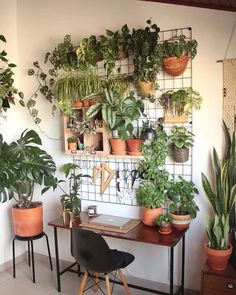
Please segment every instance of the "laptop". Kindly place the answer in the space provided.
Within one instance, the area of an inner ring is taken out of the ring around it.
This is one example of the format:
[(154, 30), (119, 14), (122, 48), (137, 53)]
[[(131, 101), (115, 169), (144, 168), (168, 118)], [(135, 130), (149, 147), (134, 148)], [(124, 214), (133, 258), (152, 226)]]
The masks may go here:
[(88, 222), (91, 224), (99, 225), (103, 226), (107, 226), (115, 228), (119, 228), (121, 229), (125, 227), (131, 220), (130, 218), (121, 217), (117, 216), (105, 215), (102, 214), (94, 218), (89, 220)]

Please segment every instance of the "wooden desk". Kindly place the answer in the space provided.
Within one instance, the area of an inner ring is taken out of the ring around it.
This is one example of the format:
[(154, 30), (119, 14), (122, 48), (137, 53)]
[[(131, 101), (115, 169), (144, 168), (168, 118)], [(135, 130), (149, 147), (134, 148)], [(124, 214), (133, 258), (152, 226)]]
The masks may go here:
[[(140, 223), (126, 234), (113, 232), (96, 230), (96, 232), (104, 236), (121, 239), (140, 242), (144, 243), (151, 244), (168, 247), (170, 250), (170, 261), (169, 265), (170, 273), (170, 277), (169, 292), (165, 292), (160, 290), (155, 290), (147, 288), (140, 286), (129, 284), (130, 287), (158, 294), (167, 294), (171, 295), (178, 294), (184, 294), (184, 278), (185, 270), (184, 272), (185, 260), (185, 235), (186, 231), (178, 231), (174, 229), (172, 233), (168, 235), (163, 235), (159, 233), (155, 227), (150, 227)], [(48, 225), (54, 227), (54, 238), (55, 246), (56, 264), (57, 284), (58, 292), (62, 291), (61, 290), (61, 285), (60, 276), (67, 271), (71, 270), (71, 268), (77, 263), (74, 263), (65, 269), (60, 271), (59, 256), (58, 239), (57, 230), (58, 228), (70, 230), (69, 226), (64, 224), (62, 218), (59, 218), (48, 223)], [(174, 287), (174, 248), (182, 239), (182, 249), (181, 270), (182, 274), (181, 281), (181, 285), (175, 288)], [(81, 213), (79, 218), (73, 223), (73, 227), (78, 227), (81, 222), (88, 220), (88, 216), (87, 213)]]

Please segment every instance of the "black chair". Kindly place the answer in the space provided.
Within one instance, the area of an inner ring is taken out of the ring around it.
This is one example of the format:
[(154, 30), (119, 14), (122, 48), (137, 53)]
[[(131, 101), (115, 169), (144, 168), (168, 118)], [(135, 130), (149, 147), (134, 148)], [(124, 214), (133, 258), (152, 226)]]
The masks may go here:
[(79, 290), (78, 295), (82, 295), (86, 284), (87, 279), (89, 274), (96, 278), (95, 281), (96, 282), (95, 287), (98, 288), (99, 281), (98, 280), (98, 274), (104, 274), (106, 283), (106, 294), (110, 295), (111, 293), (108, 274), (114, 271), (118, 271), (118, 273), (125, 288), (127, 294), (130, 295), (130, 293), (126, 279), (121, 269), (127, 267), (135, 258), (132, 254), (115, 250), (111, 250), (106, 242), (103, 237), (93, 231), (76, 228), (72, 228), (71, 243), (71, 253), (79, 265), (85, 268), (84, 274)]
[[(15, 235), (12, 242), (13, 258), (13, 275), (14, 279), (16, 276), (16, 272), (15, 253), (15, 240), (23, 241), (27, 241), (28, 245), (28, 264), (30, 267), (31, 263), (31, 258), (32, 260), (32, 269), (33, 279), (33, 283), (35, 283), (35, 271), (34, 258), (34, 254), (33, 241), (36, 240), (37, 240), (45, 236), (46, 238), (47, 247), (49, 260), (50, 265), (50, 269), (53, 270), (52, 261), (51, 259), (50, 248), (47, 234), (44, 232), (42, 232), (42, 233), (36, 236), (28, 237), (23, 237)], [(30, 253), (31, 255), (33, 257), (30, 257)]]

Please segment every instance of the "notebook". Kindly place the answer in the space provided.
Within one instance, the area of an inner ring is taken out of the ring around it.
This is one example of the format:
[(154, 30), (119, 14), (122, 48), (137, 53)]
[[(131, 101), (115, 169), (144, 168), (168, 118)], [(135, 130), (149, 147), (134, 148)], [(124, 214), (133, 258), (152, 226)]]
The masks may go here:
[(94, 218), (89, 220), (88, 222), (91, 224), (106, 226), (117, 228), (123, 229), (131, 220), (130, 218), (121, 217), (117, 216), (105, 215), (102, 214)]

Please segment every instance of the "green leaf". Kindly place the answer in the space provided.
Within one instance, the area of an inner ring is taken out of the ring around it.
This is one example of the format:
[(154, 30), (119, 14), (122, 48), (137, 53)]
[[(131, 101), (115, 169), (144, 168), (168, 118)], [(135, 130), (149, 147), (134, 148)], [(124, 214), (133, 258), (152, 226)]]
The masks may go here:
[(16, 66), (16, 65), (12, 63), (10, 63), (7, 65), (11, 68), (17, 67)]
[(93, 119), (101, 109), (102, 105), (101, 103), (96, 103), (95, 105), (89, 106), (91, 107), (87, 110), (86, 115), (86, 117), (89, 119)]
[(5, 37), (3, 36), (5, 35), (0, 35), (0, 39), (1, 41), (6, 43), (7, 42)]

